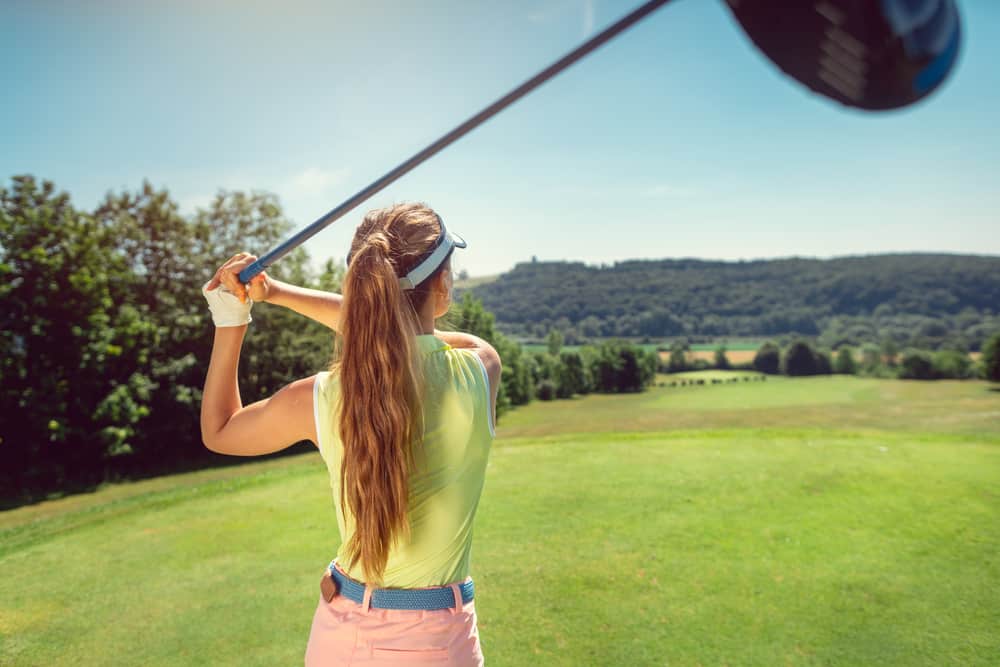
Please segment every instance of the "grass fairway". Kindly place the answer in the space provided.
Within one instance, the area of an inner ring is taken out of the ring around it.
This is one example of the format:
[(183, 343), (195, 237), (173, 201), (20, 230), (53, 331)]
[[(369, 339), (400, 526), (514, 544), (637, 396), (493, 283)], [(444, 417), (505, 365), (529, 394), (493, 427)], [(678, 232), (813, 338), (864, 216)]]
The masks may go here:
[[(653, 389), (643, 394), (586, 398), (525, 406), (502, 419), (477, 522), (474, 567), (484, 651), (489, 665), (994, 665), (1000, 646), (1000, 394), (981, 383), (911, 383), (850, 378), (770, 379), (766, 382)], [(0, 664), (300, 665), (318, 592), (318, 577), (338, 545), (326, 474), (318, 455), (310, 454), (226, 470), (213, 470), (135, 483), (0, 514)]]

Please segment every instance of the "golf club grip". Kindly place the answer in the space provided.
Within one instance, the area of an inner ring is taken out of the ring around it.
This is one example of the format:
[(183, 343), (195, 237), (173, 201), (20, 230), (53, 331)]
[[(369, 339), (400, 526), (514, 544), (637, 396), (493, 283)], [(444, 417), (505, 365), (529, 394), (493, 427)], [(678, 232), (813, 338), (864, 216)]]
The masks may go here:
[(575, 49), (488, 106), (341, 204), (286, 240), (239, 273), (240, 282), (245, 284), (272, 264), (320, 231), (439, 151), (443, 149), (545, 82), (670, 1), (666, 0), (650, 0), (579, 46)]

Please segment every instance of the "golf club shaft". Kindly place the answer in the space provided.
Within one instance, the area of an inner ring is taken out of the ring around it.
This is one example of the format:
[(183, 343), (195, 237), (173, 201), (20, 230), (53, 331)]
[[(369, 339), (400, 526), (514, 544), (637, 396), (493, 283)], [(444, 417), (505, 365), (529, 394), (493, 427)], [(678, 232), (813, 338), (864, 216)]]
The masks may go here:
[(303, 229), (299, 231), (240, 272), (239, 279), (244, 284), (317, 233), (414, 168), (542, 84), (664, 5), (671, 0), (650, 0), (613, 24), (485, 108), (402, 163)]

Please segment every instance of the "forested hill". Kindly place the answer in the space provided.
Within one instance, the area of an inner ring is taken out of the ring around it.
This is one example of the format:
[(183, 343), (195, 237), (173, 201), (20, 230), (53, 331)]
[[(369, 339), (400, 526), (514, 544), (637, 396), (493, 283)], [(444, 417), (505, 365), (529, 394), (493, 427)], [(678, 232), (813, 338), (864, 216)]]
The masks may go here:
[(945, 254), (887, 254), (822, 260), (798, 258), (731, 262), (678, 259), (625, 261), (609, 266), (592, 266), (577, 262), (523, 262), (495, 281), (470, 288), (496, 316), (500, 328), (516, 335), (543, 336), (553, 327), (581, 337), (610, 336), (772, 336), (791, 333), (818, 336), (831, 328), (858, 328), (850, 338), (896, 337), (901, 344), (918, 335), (938, 343), (945, 338), (964, 338), (973, 345), (994, 326), (994, 316), (1000, 313), (1000, 257)]

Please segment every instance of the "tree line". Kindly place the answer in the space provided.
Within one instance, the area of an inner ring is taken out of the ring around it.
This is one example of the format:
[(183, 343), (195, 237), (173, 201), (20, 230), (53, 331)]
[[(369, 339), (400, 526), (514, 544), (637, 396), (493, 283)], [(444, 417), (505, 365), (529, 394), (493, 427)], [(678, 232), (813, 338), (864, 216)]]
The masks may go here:
[[(41, 497), (47, 492), (89, 488), (107, 479), (145, 476), (227, 462), (202, 446), (198, 425), (201, 395), (214, 328), (199, 289), (222, 261), (238, 251), (271, 247), (291, 228), (273, 194), (220, 192), (209, 205), (185, 217), (166, 191), (144, 184), (137, 192), (108, 193), (93, 211), (80, 210), (50, 182), (20, 175), (0, 191), (0, 481), (3, 499), (16, 502)], [(331, 332), (281, 308), (256, 308), (240, 364), (241, 391), (246, 403), (267, 396), (288, 381), (323, 369), (330, 359)], [(336, 286), (342, 269), (330, 261), (322, 272), (311, 270), (306, 253), (299, 249), (273, 270), (279, 278), (319, 288)]]
[(950, 348), (931, 350), (908, 348), (900, 350), (890, 338), (879, 345), (868, 343), (858, 347), (843, 345), (831, 351), (815, 344), (810, 340), (795, 338), (783, 345), (775, 341), (764, 342), (757, 350), (751, 363), (733, 364), (729, 362), (724, 345), (715, 349), (714, 362), (702, 359), (689, 360), (690, 345), (684, 340), (674, 341), (669, 348), (661, 348), (665, 357), (658, 365), (659, 372), (670, 373), (714, 369), (733, 369), (754, 370), (771, 375), (781, 374), (795, 377), (834, 374), (857, 375), (873, 377), (923, 380), (980, 378), (1000, 382), (1000, 332), (997, 332), (984, 343), (980, 362), (974, 362), (965, 350)]
[(979, 350), (989, 335), (1000, 329), (1000, 257), (939, 254), (887, 254), (824, 260), (798, 258), (731, 262), (689, 259), (630, 261), (598, 266), (575, 262), (524, 262), (490, 282), (470, 288), (497, 317), (497, 326), (507, 335), (538, 340), (555, 328), (572, 344), (608, 337), (708, 340), (724, 337), (760, 338), (791, 334), (817, 339), (828, 348), (892, 339), (897, 346), (933, 349), (962, 347), (968, 351)]
[[(0, 190), (0, 507), (7, 507), (57, 494), (92, 488), (105, 481), (148, 476), (234, 462), (203, 447), (198, 429), (201, 395), (214, 329), (200, 289), (220, 263), (238, 251), (271, 248), (292, 228), (273, 194), (220, 191), (208, 205), (184, 216), (168, 192), (145, 183), (136, 191), (109, 192), (92, 211), (79, 208), (50, 182), (24, 175)], [(497, 414), (536, 399), (564, 397), (595, 391), (639, 391), (653, 380), (656, 358), (624, 343), (610, 342), (586, 350), (539, 355), (525, 353), (519, 344), (495, 331), (493, 315), (469, 295), (454, 305), (450, 320), (459, 328), (489, 339), (500, 352), (504, 367)], [(245, 404), (266, 397), (288, 382), (329, 368), (334, 332), (280, 307), (256, 307), (240, 360), (240, 390)], [(340, 262), (328, 261), (317, 271), (301, 247), (269, 270), (280, 280), (338, 292), (345, 268)], [(295, 446), (282, 455), (303, 450)]]

